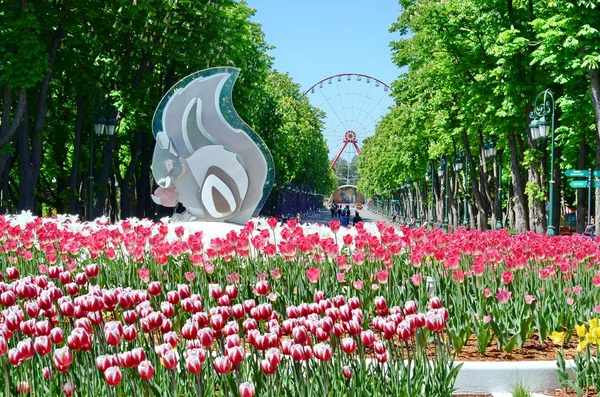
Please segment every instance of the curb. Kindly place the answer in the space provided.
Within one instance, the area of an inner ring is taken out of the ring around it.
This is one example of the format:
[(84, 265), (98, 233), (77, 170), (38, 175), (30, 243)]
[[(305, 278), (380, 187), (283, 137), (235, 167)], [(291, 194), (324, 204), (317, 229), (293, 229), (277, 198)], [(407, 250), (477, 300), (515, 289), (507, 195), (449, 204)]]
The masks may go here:
[[(557, 370), (556, 361), (518, 361), (516, 362), (462, 362), (462, 367), (455, 382), (456, 394), (476, 394), (505, 393), (509, 394), (496, 394), (500, 396), (510, 396), (511, 387), (520, 382), (534, 392), (542, 392), (556, 389), (561, 387), (556, 371)], [(573, 360), (567, 360), (566, 365), (569, 376), (573, 376), (572, 368), (574, 364)]]

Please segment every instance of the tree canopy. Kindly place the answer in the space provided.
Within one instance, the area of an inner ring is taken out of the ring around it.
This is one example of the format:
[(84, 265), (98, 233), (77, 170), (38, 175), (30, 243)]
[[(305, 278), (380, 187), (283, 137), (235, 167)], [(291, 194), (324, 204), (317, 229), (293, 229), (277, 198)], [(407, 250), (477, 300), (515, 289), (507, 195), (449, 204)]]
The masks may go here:
[[(287, 75), (276, 72), (260, 25), (252, 20), (254, 12), (244, 1), (224, 0), (74, 0), (49, 3), (30, 0), (9, 0), (0, 4), (0, 110), (0, 186), (3, 192), (2, 209), (43, 211), (54, 207), (59, 212), (84, 214), (84, 203), (88, 202), (88, 175), (95, 177), (93, 214), (109, 214), (113, 217), (152, 216), (156, 210), (150, 199), (153, 181), (149, 170), (154, 143), (150, 123), (156, 106), (165, 92), (178, 80), (198, 70), (218, 66), (233, 66), (242, 70), (234, 89), (234, 102), (237, 112), (266, 142), (276, 162), (276, 175), (279, 185), (294, 183), (306, 184), (319, 193), (328, 193), (333, 189), (322, 132), (321, 111), (310, 106), (300, 89)], [(90, 132), (93, 119), (100, 116), (116, 118), (118, 125), (115, 135), (95, 137)], [(90, 136), (95, 142), (92, 154)]]
[[(600, 9), (595, 1), (563, 1), (543, 2), (507, 0), (472, 0), (424, 1), (400, 0), (402, 11), (390, 30), (399, 34), (400, 39), (390, 44), (394, 62), (407, 70), (393, 83), (396, 106), (379, 124), (373, 137), (366, 142), (359, 164), (361, 179), (360, 188), (369, 195), (393, 196), (408, 178), (418, 185), (424, 203), (433, 199), (423, 185), (428, 162), (432, 160), (437, 169), (440, 155), (445, 154), (451, 164), (462, 156), (470, 168), (467, 192), (473, 227), (486, 228), (489, 214), (495, 225), (498, 187), (505, 187), (502, 201), (511, 227), (518, 230), (545, 231), (546, 223), (549, 165), (549, 142), (537, 142), (532, 139), (529, 116), (539, 92), (549, 88), (556, 99), (556, 160), (555, 206), (560, 206), (561, 196), (567, 206), (582, 202), (560, 177), (561, 171), (570, 168), (592, 168), (599, 163), (592, 148), (597, 145), (600, 116), (598, 76), (599, 61)], [(434, 197), (449, 195), (452, 223), (459, 224), (461, 208), (459, 197), (464, 191), (464, 175), (450, 167), (448, 193), (434, 174)], [(495, 142), (498, 155), (487, 160), (484, 151), (488, 142)], [(498, 186), (498, 166), (504, 168), (503, 179)]]

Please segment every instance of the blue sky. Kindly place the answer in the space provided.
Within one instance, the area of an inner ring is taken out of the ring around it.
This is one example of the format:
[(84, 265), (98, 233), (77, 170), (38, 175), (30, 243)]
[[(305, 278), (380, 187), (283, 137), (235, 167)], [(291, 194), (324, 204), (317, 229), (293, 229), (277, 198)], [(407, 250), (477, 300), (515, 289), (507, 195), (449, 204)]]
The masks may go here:
[(400, 36), (388, 32), (391, 23), (395, 21), (400, 10), (398, 0), (373, 0), (369, 1), (347, 0), (247, 0), (248, 4), (257, 11), (254, 19), (262, 24), (268, 43), (276, 47), (271, 53), (275, 58), (275, 68), (282, 72), (289, 72), (292, 78), (305, 89), (327, 76), (343, 73), (361, 73), (373, 76), (389, 84), (397, 77), (400, 71), (392, 62), (388, 43)]

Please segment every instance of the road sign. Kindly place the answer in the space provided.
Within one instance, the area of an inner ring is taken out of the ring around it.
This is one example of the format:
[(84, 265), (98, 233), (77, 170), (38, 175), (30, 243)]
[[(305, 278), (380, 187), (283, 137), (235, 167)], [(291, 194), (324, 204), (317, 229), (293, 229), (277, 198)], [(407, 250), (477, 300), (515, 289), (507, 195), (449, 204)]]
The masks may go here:
[(600, 181), (594, 181), (593, 183), (593, 187), (596, 188), (600, 188)]
[[(588, 170), (567, 170), (563, 173), (568, 177), (587, 177), (590, 175), (589, 174)], [(594, 177), (600, 177), (600, 170), (595, 170), (593, 171)]]
[(570, 186), (574, 188), (587, 188), (588, 186), (588, 181), (584, 180), (575, 180), (570, 182)]

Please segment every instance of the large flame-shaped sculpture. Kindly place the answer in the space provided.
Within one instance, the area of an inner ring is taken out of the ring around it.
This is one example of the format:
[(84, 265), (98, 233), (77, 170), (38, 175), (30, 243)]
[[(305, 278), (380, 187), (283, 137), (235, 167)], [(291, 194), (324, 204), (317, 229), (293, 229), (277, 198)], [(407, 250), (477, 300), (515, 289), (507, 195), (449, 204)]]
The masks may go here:
[(232, 97), (233, 86), (239, 73), (238, 68), (220, 67), (200, 71), (183, 79), (173, 86), (160, 102), (153, 119), (153, 130), (156, 140), (152, 169), (153, 175), (159, 187), (152, 196), (155, 203), (172, 208), (180, 202), (186, 209), (186, 213), (178, 218), (183, 220), (224, 221), (241, 224), (257, 215), (273, 187), (274, 169), (272, 156), (262, 140), (238, 115), (233, 106)]

